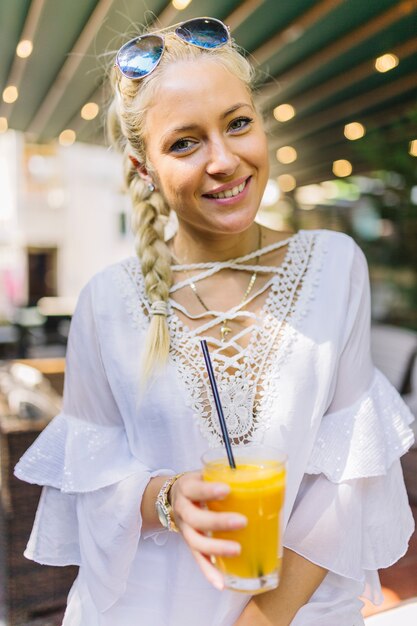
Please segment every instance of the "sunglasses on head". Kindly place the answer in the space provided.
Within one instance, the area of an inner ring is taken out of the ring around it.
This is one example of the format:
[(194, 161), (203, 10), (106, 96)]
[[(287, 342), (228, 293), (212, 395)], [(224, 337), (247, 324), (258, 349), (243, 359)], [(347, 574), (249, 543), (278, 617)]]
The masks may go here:
[[(163, 55), (165, 47), (164, 36), (160, 34), (150, 33), (135, 38), (129, 41), (121, 47), (117, 54), (115, 64), (126, 78), (135, 80), (143, 78), (151, 73), (158, 65)], [(219, 20), (212, 18), (194, 18), (169, 27), (169, 30), (174, 29), (174, 33), (183, 41), (196, 47), (209, 50), (221, 47), (227, 44), (230, 40), (229, 28)]]

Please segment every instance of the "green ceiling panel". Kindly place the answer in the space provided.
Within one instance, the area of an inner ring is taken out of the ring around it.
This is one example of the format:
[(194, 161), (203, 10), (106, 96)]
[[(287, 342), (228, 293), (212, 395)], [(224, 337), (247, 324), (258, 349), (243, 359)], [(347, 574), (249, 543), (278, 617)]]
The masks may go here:
[(0, 92), (2, 92), (7, 83), (9, 73), (15, 54), (16, 46), (19, 41), (22, 30), (30, 4), (30, 0), (0, 0)]
[(95, 37), (92, 45), (83, 60), (76, 75), (72, 80), (60, 105), (60, 110), (55, 111), (48, 123), (47, 127), (42, 135), (42, 140), (47, 140), (57, 136), (62, 129), (68, 125), (74, 117), (79, 115), (81, 106), (93, 96), (96, 89), (101, 83), (103, 79), (103, 74), (108, 72), (113, 64), (116, 51), (126, 41), (137, 34), (146, 20), (145, 11), (149, 22), (150, 13), (157, 16), (166, 5), (165, 0), (158, 0), (137, 2), (127, 10), (124, 0), (118, 0), (114, 4), (105, 21)]
[(224, 19), (243, 2), (236, 0), (193, 0), (186, 9), (179, 12), (176, 21), (181, 21), (195, 17), (205, 16), (214, 17), (220, 19)]
[(276, 34), (282, 31), (307, 10), (317, 3), (310, 0), (297, 0), (290, 2), (278, 2), (275, 0), (266, 0), (260, 7), (255, 10), (248, 20), (245, 21), (233, 34), (238, 44), (251, 53)]
[[(405, 59), (394, 69), (386, 73), (379, 73), (375, 71), (372, 75), (367, 78), (341, 90), (336, 93), (330, 98), (323, 99), (321, 102), (303, 112), (303, 117), (313, 114), (317, 112), (346, 102), (348, 108), (350, 99), (366, 94), (380, 87), (391, 85), (393, 87), (398, 80), (410, 74), (417, 65), (417, 53)], [(387, 98), (384, 98), (384, 106), (389, 97), (389, 93)]]
[(83, 0), (83, 2), (58, 2), (54, 0), (47, 0), (40, 21), (34, 41), (34, 51), (27, 61), (25, 71), (20, 90), (20, 96), (14, 107), (10, 123), (21, 129), (26, 129), (33, 115), (34, 110), (36, 111), (50, 87), (53, 83), (68, 54), (76, 41), (84, 24), (97, 4), (97, 0)]
[[(410, 16), (405, 17), (371, 37), (361, 44), (354, 47), (344, 54), (338, 56), (327, 63), (321, 64), (316, 71), (310, 71), (288, 88), (282, 90), (277, 102), (270, 102), (270, 108), (283, 99), (288, 100), (306, 93), (310, 89), (322, 84), (327, 81), (346, 73), (348, 78), (348, 73), (357, 66), (368, 61), (371, 68), (374, 61), (377, 57), (417, 36), (417, 12)], [(376, 84), (382, 75), (374, 72), (371, 79), (375, 79)]]
[(268, 70), (270, 74), (279, 78), (280, 73), (287, 71), (295, 65), (334, 42), (373, 17), (381, 13), (394, 4), (392, 0), (378, 0), (378, 2), (364, 2), (364, 0), (347, 0), (339, 5), (335, 10), (328, 14), (321, 20), (305, 31), (300, 38), (282, 48), (268, 63)]

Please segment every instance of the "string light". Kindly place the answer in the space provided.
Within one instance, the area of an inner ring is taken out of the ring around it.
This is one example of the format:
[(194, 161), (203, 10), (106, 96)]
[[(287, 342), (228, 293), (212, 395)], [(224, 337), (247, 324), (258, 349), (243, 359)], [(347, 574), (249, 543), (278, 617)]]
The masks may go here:
[(73, 144), (75, 142), (76, 136), (76, 132), (71, 129), (64, 129), (60, 134), (58, 139), (61, 146), (68, 146)]
[(399, 62), (399, 58), (394, 54), (390, 53), (386, 53), (376, 59), (375, 63), (375, 67), (378, 72), (384, 73), (389, 71), (393, 69), (398, 66)]
[(409, 154), (413, 156), (417, 157), (417, 139), (415, 139), (411, 141), (409, 145)]
[(352, 122), (345, 125), (344, 130), (344, 134), (347, 139), (352, 141), (360, 139), (364, 136), (366, 131), (364, 125), (358, 122)]
[(191, 2), (191, 0), (172, 0), (172, 4), (175, 9), (180, 10), (184, 10)]
[(16, 52), (17, 56), (21, 58), (25, 58), (29, 57), (32, 53), (33, 49), (33, 45), (32, 41), (28, 40), (21, 40), (18, 44), (16, 50)]
[(295, 149), (291, 146), (283, 146), (277, 150), (276, 155), (277, 160), (283, 164), (289, 164), (294, 162), (297, 158), (297, 153)]
[(97, 115), (99, 111), (99, 107), (96, 103), (92, 102), (89, 102), (84, 105), (81, 110), (81, 117), (85, 120), (89, 121), (95, 118)]
[(8, 122), (6, 117), (0, 117), (0, 134), (5, 133), (8, 129)]
[(13, 85), (8, 85), (4, 90), (2, 95), (4, 102), (8, 103), (9, 104), (13, 103), (17, 100), (19, 95), (17, 87)]
[(278, 177), (278, 184), (282, 192), (286, 193), (291, 191), (295, 189), (296, 187), (296, 181), (295, 177), (289, 174), (283, 174), (279, 176)]
[(351, 175), (353, 168), (351, 162), (345, 159), (340, 159), (333, 162), (332, 170), (334, 175), (338, 177), (346, 177)]
[(286, 122), (292, 119), (296, 115), (295, 108), (290, 104), (286, 103), (278, 106), (274, 108), (273, 113), (276, 120), (280, 122)]

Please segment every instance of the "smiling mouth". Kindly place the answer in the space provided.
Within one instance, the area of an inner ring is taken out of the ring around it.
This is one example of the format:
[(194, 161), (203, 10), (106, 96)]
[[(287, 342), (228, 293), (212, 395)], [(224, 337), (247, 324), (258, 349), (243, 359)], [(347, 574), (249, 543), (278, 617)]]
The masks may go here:
[(205, 197), (217, 199), (221, 199), (230, 198), (236, 196), (242, 192), (246, 186), (248, 182), (250, 177), (248, 177), (244, 182), (228, 190), (222, 192), (211, 194), (203, 194)]

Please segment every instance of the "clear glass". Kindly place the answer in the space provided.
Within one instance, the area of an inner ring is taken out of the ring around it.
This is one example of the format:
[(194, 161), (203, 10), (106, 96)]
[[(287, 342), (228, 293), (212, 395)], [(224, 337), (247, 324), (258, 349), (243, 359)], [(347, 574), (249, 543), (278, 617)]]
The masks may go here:
[(282, 553), (282, 512), (285, 494), (286, 458), (280, 451), (272, 447), (255, 444), (232, 447), (237, 469), (230, 469), (225, 448), (216, 448), (205, 453), (202, 458), (204, 480), (227, 483), (231, 489), (230, 494), (222, 500), (206, 502), (209, 509), (218, 512), (237, 512), (246, 516), (249, 522), (245, 528), (212, 533), (212, 537), (237, 541), (242, 546), (240, 555), (233, 557), (212, 557), (212, 561), (224, 575), (226, 587), (232, 590), (253, 594), (257, 594), (278, 587)]

